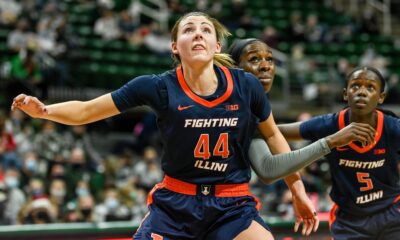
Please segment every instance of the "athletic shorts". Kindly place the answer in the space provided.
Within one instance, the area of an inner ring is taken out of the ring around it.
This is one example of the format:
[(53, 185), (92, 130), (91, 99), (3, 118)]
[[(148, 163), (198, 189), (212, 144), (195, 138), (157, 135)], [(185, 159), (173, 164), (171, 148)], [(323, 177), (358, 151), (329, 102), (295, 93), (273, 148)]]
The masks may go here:
[(258, 209), (260, 205), (257, 199), (250, 194), (248, 184), (195, 185), (166, 176), (162, 183), (157, 184), (148, 195), (148, 203), (149, 211), (143, 220), (136, 233), (134, 234), (133, 239), (137, 240), (141, 239), (156, 240), (202, 239), (206, 240), (233, 239), (240, 233), (248, 228), (253, 220), (257, 221), (269, 231), (271, 231), (259, 215)]
[(330, 223), (331, 233), (334, 240), (368, 240), (368, 239), (372, 240), (400, 239), (400, 202), (397, 202), (389, 207), (381, 211), (371, 215), (362, 217), (347, 214), (342, 211), (335, 205), (331, 211), (331, 221)]

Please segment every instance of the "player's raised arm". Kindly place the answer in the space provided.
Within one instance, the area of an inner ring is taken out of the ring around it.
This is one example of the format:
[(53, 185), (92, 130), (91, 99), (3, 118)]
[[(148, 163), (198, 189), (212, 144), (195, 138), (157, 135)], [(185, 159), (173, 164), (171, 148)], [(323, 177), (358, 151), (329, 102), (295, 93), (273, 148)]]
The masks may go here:
[[(375, 140), (376, 131), (370, 124), (352, 122), (344, 128), (337, 132), (328, 136), (325, 138), (329, 148), (339, 147), (347, 145), (354, 141), (358, 141), (364, 146), (372, 144)], [(303, 138), (300, 132), (300, 127), (303, 122), (294, 122), (296, 123), (284, 124), (280, 124), (277, 126), (286, 139), (291, 140), (302, 140)]]
[[(366, 145), (374, 143), (375, 129), (368, 124), (360, 123), (352, 123), (334, 134), (333, 134), (319, 140), (303, 148), (287, 153), (273, 155), (269, 149), (266, 143), (263, 139), (254, 139), (250, 145), (249, 156), (253, 168), (261, 180), (265, 183), (271, 183), (295, 172), (307, 166), (330, 152), (330, 149), (347, 145), (354, 141), (358, 141)], [(296, 123), (292, 124), (278, 125), (284, 134), (288, 133), (288, 130), (298, 132), (299, 137), (300, 135), (299, 130), (295, 127), (300, 125)], [(292, 126), (287, 128), (284, 126)], [(291, 134), (293, 137), (295, 134)]]
[(35, 97), (21, 94), (15, 97), (11, 107), (12, 110), (17, 108), (34, 118), (39, 118), (51, 120), (60, 123), (68, 125), (81, 125), (97, 121), (118, 114), (119, 112), (112, 99), (111, 94), (106, 94), (97, 98), (87, 101), (70, 101), (48, 105), (46, 105)]

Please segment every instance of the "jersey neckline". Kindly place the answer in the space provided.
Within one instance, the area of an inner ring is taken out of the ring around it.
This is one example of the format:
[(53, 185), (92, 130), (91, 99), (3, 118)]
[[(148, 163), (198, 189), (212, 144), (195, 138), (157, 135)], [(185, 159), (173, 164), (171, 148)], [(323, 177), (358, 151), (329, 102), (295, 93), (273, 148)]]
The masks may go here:
[[(360, 147), (353, 142), (352, 142), (348, 145), (354, 150), (359, 153), (364, 153), (374, 148), (380, 139), (382, 135), (383, 126), (384, 120), (384, 116), (382, 112), (378, 110), (376, 110), (377, 114), (377, 125), (376, 129), (377, 133), (375, 136), (375, 141), (374, 143), (364, 147)], [(339, 129), (343, 129), (346, 125), (345, 119), (345, 115), (348, 110), (349, 109), (345, 109), (339, 112)]]
[(183, 75), (183, 71), (181, 66), (176, 67), (176, 72), (179, 84), (187, 96), (197, 103), (206, 107), (211, 108), (212, 108), (221, 103), (225, 101), (231, 96), (233, 89), (233, 83), (232, 76), (228, 68), (223, 66), (219, 67), (223, 72), (225, 76), (227, 82), (227, 86), (225, 91), (223, 95), (211, 101), (209, 101), (199, 96), (192, 91), (187, 84), (185, 80)]

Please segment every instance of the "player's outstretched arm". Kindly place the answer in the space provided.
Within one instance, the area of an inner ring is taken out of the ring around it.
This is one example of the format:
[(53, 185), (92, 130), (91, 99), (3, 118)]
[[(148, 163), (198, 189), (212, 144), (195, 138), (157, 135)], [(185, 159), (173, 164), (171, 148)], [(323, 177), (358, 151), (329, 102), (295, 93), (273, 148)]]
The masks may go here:
[(15, 97), (11, 107), (12, 110), (19, 109), (34, 118), (39, 118), (51, 120), (60, 123), (68, 125), (81, 125), (97, 121), (118, 114), (119, 112), (112, 99), (111, 94), (106, 94), (97, 98), (87, 101), (69, 101), (50, 105), (46, 105), (35, 97), (21, 94)]
[[(302, 235), (309, 235), (313, 231), (315, 232), (318, 228), (319, 224), (319, 220), (316, 214), (315, 208), (312, 204), (311, 200), (307, 196), (303, 182), (301, 181), (301, 177), (299, 173), (292, 173), (284, 178), (285, 182), (290, 190), (292, 194), (292, 198), (296, 220), (294, 227), (294, 231), (297, 232), (302, 221), (303, 222), (302, 229)], [(259, 127), (258, 125), (260, 131), (264, 137), (270, 148), (272, 153), (277, 154), (290, 152), (290, 148), (286, 140), (281, 133), (276, 125), (273, 117), (272, 112), (266, 121), (260, 122)]]
[[(354, 141), (359, 141), (366, 145), (374, 143), (375, 129), (368, 124), (360, 123), (352, 123), (341, 130), (331, 135), (317, 141), (303, 148), (291, 152), (274, 155), (270, 151), (266, 142), (262, 139), (254, 139), (250, 145), (249, 156), (252, 167), (258, 176), (263, 182), (268, 184), (285, 177), (299, 170), (324, 156), (329, 153), (332, 148), (344, 146)], [(300, 132), (294, 127), (297, 123), (293, 124), (291, 130), (291, 131)], [(283, 129), (282, 132), (287, 133), (289, 129)], [(291, 133), (290, 135), (292, 139), (296, 134)], [(277, 126), (281, 129), (282, 125)]]

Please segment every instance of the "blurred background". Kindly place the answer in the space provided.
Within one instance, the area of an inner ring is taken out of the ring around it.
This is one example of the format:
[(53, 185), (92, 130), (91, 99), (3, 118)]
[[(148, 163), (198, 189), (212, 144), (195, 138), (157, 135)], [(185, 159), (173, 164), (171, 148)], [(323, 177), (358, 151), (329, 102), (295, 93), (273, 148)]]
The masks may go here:
[[(400, 0), (165, 0), (0, 0), (0, 226), (0, 238), (77, 239), (107, 237), (131, 237), (147, 210), (146, 201), (148, 191), (163, 178), (160, 168), (161, 147), (154, 114), (147, 107), (141, 107), (115, 117), (84, 126), (70, 127), (28, 117), (19, 111), (9, 112), (11, 99), (21, 92), (34, 95), (48, 103), (69, 100), (87, 100), (113, 90), (139, 75), (161, 73), (174, 67), (170, 54), (170, 29), (179, 17), (189, 11), (203, 11), (220, 20), (234, 34), (224, 43), (227, 47), (237, 38), (257, 37), (272, 47), (277, 66), (277, 76), (270, 96), (276, 121), (281, 123), (307, 119), (315, 115), (337, 111), (346, 106), (341, 97), (346, 75), (356, 66), (365, 65), (379, 69), (387, 81), (388, 97), (382, 107), (400, 113), (399, 97), (400, 51)], [(273, 229), (277, 239), (301, 239), (300, 235), (292, 234), (293, 212), (290, 193), (282, 181), (267, 186), (260, 183), (255, 174), (251, 182), (252, 191), (263, 203), (262, 214)], [(329, 165), (322, 159), (302, 171), (303, 180), (310, 196), (324, 221), (318, 235), (314, 235), (313, 239), (329, 239), (326, 220), (332, 204), (328, 195), (330, 188)], [(308, 145), (308, 141), (291, 143), (293, 149)]]

